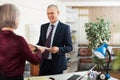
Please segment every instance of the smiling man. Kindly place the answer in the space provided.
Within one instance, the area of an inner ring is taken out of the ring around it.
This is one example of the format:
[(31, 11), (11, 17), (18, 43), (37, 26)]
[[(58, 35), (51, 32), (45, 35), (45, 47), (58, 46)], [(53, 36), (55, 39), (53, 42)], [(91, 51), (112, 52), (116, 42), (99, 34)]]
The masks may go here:
[(42, 56), (42, 63), (40, 65), (40, 75), (48, 75), (59, 74), (63, 73), (64, 70), (67, 69), (67, 65), (65, 64), (67, 64), (65, 54), (73, 50), (72, 44), (70, 30), (70, 29), (69, 25), (62, 23), (58, 18), (58, 17), (60, 13), (58, 9), (57, 5), (52, 4), (47, 7), (47, 15), (50, 22), (46, 23), (42, 25), (41, 25), (39, 41), (38, 41), (37, 45), (41, 46), (45, 46), (46, 48), (45, 55)]

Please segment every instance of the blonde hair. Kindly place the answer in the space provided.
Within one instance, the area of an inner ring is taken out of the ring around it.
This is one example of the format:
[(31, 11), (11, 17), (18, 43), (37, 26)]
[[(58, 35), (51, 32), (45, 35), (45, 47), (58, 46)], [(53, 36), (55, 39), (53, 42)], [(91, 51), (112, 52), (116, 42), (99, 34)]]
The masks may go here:
[(1, 5), (0, 8), (0, 29), (4, 27), (8, 27), (15, 28), (16, 29), (18, 25), (17, 23), (16, 25), (16, 22), (19, 16), (19, 10), (12, 4), (3, 4), (5, 5)]

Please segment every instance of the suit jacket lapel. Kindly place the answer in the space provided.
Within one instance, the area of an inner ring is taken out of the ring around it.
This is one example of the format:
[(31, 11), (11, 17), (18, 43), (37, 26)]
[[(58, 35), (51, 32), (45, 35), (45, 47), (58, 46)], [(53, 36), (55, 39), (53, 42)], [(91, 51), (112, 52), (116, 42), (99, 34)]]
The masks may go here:
[(47, 30), (49, 26), (49, 22), (45, 27), (44, 25), (44, 31), (42, 32), (44, 32), (43, 36), (44, 40), (45, 43), (46, 41)]
[(60, 33), (62, 28), (61, 26), (61, 22), (59, 22), (54, 36), (53, 43), (53, 45), (56, 41), (57, 37)]

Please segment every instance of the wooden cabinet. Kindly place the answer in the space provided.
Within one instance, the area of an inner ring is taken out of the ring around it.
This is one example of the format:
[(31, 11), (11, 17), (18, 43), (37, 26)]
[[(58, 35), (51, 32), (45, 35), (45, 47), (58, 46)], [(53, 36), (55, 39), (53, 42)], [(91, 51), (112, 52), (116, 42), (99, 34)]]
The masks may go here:
[(30, 72), (31, 76), (38, 76), (39, 74), (39, 69), (40, 71), (39, 66), (40, 65), (35, 65), (31, 64), (30, 67), (31, 65)]

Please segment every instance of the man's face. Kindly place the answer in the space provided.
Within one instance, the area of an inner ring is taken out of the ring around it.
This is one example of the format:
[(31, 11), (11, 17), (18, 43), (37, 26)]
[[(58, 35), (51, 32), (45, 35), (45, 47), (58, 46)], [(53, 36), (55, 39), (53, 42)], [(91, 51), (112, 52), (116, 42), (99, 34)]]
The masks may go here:
[(48, 19), (49, 19), (51, 23), (55, 23), (58, 19), (59, 12), (55, 7), (51, 7), (47, 9), (47, 13)]

